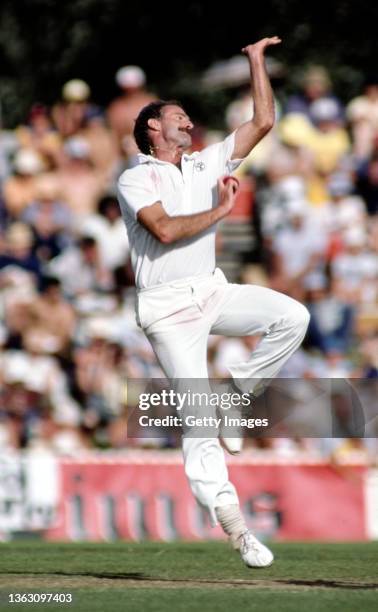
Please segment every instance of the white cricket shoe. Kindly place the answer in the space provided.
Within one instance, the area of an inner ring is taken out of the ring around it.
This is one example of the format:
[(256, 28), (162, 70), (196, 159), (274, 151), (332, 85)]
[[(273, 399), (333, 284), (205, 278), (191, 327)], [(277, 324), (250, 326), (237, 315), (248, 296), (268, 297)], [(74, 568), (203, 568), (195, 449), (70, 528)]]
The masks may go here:
[(241, 557), (245, 564), (249, 567), (261, 568), (270, 566), (273, 562), (274, 558), (273, 553), (254, 536), (248, 529), (239, 539), (240, 544), (239, 549)]

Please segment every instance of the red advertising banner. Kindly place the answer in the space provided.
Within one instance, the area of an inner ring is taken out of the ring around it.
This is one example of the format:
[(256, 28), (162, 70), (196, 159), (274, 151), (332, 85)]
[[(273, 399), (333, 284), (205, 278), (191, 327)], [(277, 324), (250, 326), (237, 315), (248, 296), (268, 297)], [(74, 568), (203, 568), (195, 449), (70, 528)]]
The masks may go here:
[[(60, 465), (61, 488), (57, 510), (55, 526), (47, 532), (48, 539), (95, 540), (130, 539), (135, 540), (146, 538), (168, 540), (179, 538), (188, 539), (223, 537), (220, 528), (211, 529), (206, 513), (196, 504), (191, 493), (180, 460), (167, 457), (166, 459), (134, 460), (63, 461)], [(263, 465), (244, 462), (240, 458), (229, 465), (230, 479), (236, 486), (248, 525), (259, 537), (280, 540), (366, 540), (367, 536), (365, 525), (364, 484), (367, 468), (363, 466), (333, 466), (324, 464), (296, 465)]]

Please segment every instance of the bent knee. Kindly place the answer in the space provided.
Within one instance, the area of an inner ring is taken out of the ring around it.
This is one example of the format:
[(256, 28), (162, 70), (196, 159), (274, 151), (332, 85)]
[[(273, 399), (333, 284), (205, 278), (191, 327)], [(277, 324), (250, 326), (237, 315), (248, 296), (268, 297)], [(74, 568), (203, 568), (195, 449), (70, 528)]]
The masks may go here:
[(295, 322), (302, 330), (306, 331), (308, 327), (310, 320), (310, 313), (306, 307), (302, 304), (298, 302), (297, 303), (297, 307), (296, 305), (295, 313), (293, 313), (293, 318)]
[(310, 314), (308, 310), (304, 305), (299, 302), (295, 301), (291, 308), (287, 313), (286, 318), (289, 322), (291, 326), (301, 331), (302, 333), (306, 331), (309, 324), (310, 318)]

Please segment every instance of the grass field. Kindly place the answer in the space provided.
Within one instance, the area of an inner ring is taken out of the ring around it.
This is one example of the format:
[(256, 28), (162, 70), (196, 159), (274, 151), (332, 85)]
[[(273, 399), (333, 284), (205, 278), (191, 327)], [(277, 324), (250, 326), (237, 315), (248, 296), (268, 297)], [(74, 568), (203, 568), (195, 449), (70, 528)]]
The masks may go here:
[[(208, 543), (130, 543), (96, 544), (92, 543), (58, 544), (19, 541), (0, 545), (0, 610), (20, 609), (39, 610), (64, 609), (81, 612), (116, 612), (120, 611), (157, 612), (207, 612), (215, 610), (229, 611), (298, 612), (368, 612), (378, 610), (378, 543), (356, 544), (276, 544), (271, 546), (277, 559), (271, 568), (256, 570), (246, 568), (236, 553), (224, 542)], [(73, 593), (73, 603), (49, 604), (9, 604), (9, 593)]]

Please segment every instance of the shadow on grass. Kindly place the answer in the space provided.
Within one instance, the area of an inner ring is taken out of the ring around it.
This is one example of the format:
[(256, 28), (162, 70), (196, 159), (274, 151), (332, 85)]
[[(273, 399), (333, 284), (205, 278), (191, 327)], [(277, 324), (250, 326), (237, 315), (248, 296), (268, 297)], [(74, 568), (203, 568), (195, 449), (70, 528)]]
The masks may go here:
[(353, 590), (378, 590), (378, 583), (372, 583), (354, 582), (338, 580), (325, 580), (319, 579), (315, 580), (281, 579), (268, 578), (249, 580), (205, 579), (189, 579), (171, 578), (152, 576), (139, 572), (118, 573), (100, 572), (74, 572), (53, 571), (49, 572), (43, 571), (20, 571), (4, 572), (0, 571), (0, 575), (44, 576), (46, 577), (50, 576), (73, 578), (87, 577), (99, 579), (121, 581), (138, 581), (152, 584), (155, 583), (164, 583), (168, 585), (178, 585), (197, 586), (216, 585), (230, 587), (262, 587), (267, 586), (276, 587), (290, 586), (295, 587), (336, 589)]

